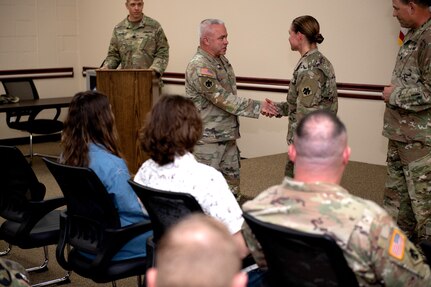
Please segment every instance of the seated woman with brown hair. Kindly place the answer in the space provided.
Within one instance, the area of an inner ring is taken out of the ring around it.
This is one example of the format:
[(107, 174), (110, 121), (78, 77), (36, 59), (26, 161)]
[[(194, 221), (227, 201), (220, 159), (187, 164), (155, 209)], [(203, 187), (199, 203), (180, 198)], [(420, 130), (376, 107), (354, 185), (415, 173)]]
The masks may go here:
[[(89, 91), (77, 93), (73, 98), (70, 105), (68, 115), (64, 123), (64, 128), (61, 142), (62, 150), (61, 163), (73, 166), (88, 167), (94, 171), (111, 195), (120, 217), (121, 226), (125, 226), (145, 220), (149, 220), (148, 215), (128, 182), (130, 175), (126, 164), (122, 157), (114, 118), (108, 98), (99, 92)], [(152, 230), (131, 240), (114, 256), (114, 260), (120, 260), (146, 256), (146, 250), (145, 243), (148, 237), (152, 235)]]
[(249, 253), (241, 233), (241, 228), (243, 223), (242, 212), (226, 181), (220, 172), (213, 168), (204, 164), (198, 163), (192, 154), (193, 148), (202, 135), (202, 122), (199, 113), (191, 100), (181, 96), (164, 96), (156, 103), (148, 117), (145, 124), (140, 133), (141, 147), (151, 158), (142, 164), (134, 179), (138, 183), (149, 187), (167, 191), (188, 193), (194, 196), (205, 213), (217, 219), (225, 224), (237, 243), (243, 258)]

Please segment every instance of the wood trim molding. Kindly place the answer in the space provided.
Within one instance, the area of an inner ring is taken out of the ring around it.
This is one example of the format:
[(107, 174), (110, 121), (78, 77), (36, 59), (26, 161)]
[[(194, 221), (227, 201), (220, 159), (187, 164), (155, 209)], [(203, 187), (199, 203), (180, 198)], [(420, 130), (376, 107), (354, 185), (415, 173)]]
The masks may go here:
[(52, 68), (30, 69), (4, 70), (0, 70), (0, 79), (7, 78), (21, 78), (26, 77), (26, 78), (30, 77), (34, 79), (41, 79), (64, 78), (74, 78), (74, 72), (73, 67), (65, 67), (63, 68)]
[[(259, 91), (263, 92), (280, 93), (287, 93), (290, 82), (289, 80), (265, 78), (245, 77), (237, 77), (237, 88), (240, 90)], [(356, 99), (377, 100), (382, 101), (381, 94), (384, 88), (384, 85), (359, 84), (349, 83), (337, 83), (339, 97)], [(165, 84), (178, 85), (184, 85), (184, 79), (185, 75), (181, 73), (174, 73), (168, 72), (163, 74), (163, 81)]]
[[(237, 77), (237, 89), (242, 90), (257, 91), (275, 93), (287, 93), (290, 82), (289, 80), (268, 78), (244, 77)], [(372, 100), (382, 100), (381, 96), (384, 86), (382, 85), (348, 83), (337, 83), (338, 92), (338, 96), (344, 98)], [(173, 85), (180, 85), (184, 86), (185, 82), (185, 73), (169, 72), (165, 72), (162, 78), (164, 84)], [(83, 67), (82, 73), (84, 77), (87, 69), (98, 69), (94, 67)]]

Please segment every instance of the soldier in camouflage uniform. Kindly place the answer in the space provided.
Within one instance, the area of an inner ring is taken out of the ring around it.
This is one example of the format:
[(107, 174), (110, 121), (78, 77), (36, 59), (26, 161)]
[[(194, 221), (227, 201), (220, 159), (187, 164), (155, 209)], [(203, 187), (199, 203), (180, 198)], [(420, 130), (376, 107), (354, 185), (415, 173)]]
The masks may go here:
[(392, 77), (391, 85), (385, 88), (383, 92), (383, 98), (386, 103), (384, 119), (383, 135), (389, 139), (387, 157), (387, 164), (388, 176), (385, 187), (384, 198), (384, 207), (396, 220), (401, 229), (416, 243), (424, 239), (431, 240), (431, 19), (431, 13), (428, 8), (429, 1), (421, 0), (410, 1), (404, 0), (393, 0), (393, 16), (398, 19), (402, 27), (410, 28), (399, 51)]
[(169, 45), (164, 32), (160, 24), (155, 20), (147, 16), (142, 13), (144, 2), (141, 0), (127, 0), (125, 4), (129, 12), (128, 17), (115, 26), (113, 32), (107, 56), (103, 64), (103, 68), (115, 69), (120, 66), (123, 69), (151, 69), (155, 71), (156, 75), (161, 76), (167, 67), (169, 58)]
[(226, 179), (233, 193), (238, 197), (240, 193), (239, 187), (240, 183), (240, 156), (236, 141), (239, 137), (239, 125), (238, 116), (258, 118), (261, 112), (272, 115), (278, 111), (267, 102), (262, 102), (237, 96), (236, 79), (232, 66), (225, 56), (228, 43), (226, 29), (224, 23), (217, 19), (208, 19), (201, 22), (200, 27), (200, 45), (197, 52), (188, 65), (185, 75), (185, 82), (186, 95), (191, 98), (200, 112), (203, 121), (204, 129), (202, 138), (195, 147), (194, 154), (198, 161), (213, 167), (220, 171)]
[[(288, 125), (287, 142), (289, 146), (292, 142), (294, 132), (299, 121), (302, 117), (311, 112), (317, 110), (328, 110), (335, 114), (337, 113), (338, 105), (336, 79), (333, 67), (329, 60), (318, 50), (317, 44), (322, 43), (324, 39), (320, 32), (320, 27), (318, 22), (313, 16), (300, 16), (293, 20), (289, 33), (290, 35), (289, 40), (292, 50), (300, 53), (301, 57), (294, 70), (290, 84), (286, 102), (276, 104), (279, 108), (279, 116), (288, 116), (289, 121)], [(292, 178), (294, 169), (293, 162), (287, 159), (285, 175)]]
[(13, 261), (5, 259), (0, 259), (0, 286), (23, 287), (27, 287), (31, 286), (28, 278), (28, 274), (26, 270), (19, 264)]
[[(375, 203), (352, 195), (339, 185), (350, 154), (345, 127), (337, 117), (329, 112), (320, 110), (308, 114), (297, 126), (293, 144), (289, 146), (289, 155), (295, 163), (295, 172), (294, 179), (286, 178), (280, 186), (274, 186), (263, 192), (254, 199), (243, 204), (243, 210), (259, 220), (314, 234), (325, 234), (335, 239), (342, 250), (348, 264), (355, 274), (361, 286), (431, 286), (431, 276), (429, 267), (415, 246), (397, 226), (390, 215)], [(267, 266), (261, 249), (248, 226), (244, 226), (244, 236), (259, 266)]]

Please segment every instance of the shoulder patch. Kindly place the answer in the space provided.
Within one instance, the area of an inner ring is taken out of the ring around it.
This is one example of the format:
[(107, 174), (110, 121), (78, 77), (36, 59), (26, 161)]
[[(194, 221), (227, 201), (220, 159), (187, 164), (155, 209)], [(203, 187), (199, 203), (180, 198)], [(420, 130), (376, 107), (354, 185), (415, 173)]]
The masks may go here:
[(302, 89), (302, 93), (304, 96), (308, 96), (312, 94), (311, 88), (308, 86), (307, 86)]
[(207, 68), (201, 68), (200, 71), (200, 75), (205, 76), (214, 77), (215, 75), (213, 71)]
[(216, 84), (214, 81), (214, 79), (207, 77), (200, 77), (199, 79), (202, 91), (203, 92), (215, 92)]
[(391, 236), (389, 248), (388, 253), (389, 251), (389, 255), (401, 261), (404, 257), (406, 241), (406, 236), (398, 229), (394, 229)]

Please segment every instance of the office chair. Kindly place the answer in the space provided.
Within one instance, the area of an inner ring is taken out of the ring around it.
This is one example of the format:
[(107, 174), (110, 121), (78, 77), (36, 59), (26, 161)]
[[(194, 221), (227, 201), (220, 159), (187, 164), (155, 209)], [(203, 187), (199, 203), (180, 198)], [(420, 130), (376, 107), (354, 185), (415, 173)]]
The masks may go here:
[[(57, 243), (60, 235), (59, 219), (60, 211), (56, 209), (65, 205), (65, 200), (61, 197), (49, 199), (44, 199), (46, 191), (45, 186), (39, 182), (33, 170), (20, 150), (15, 147), (7, 146), (0, 146), (0, 180), (1, 184), (0, 193), (0, 216), (5, 219), (0, 228), (0, 240), (3, 240), (9, 244), (9, 249), (2, 254), (7, 254), (13, 245), (25, 249), (43, 247), (45, 258), (43, 264), (37, 267), (28, 268), (27, 272), (46, 270), (48, 265), (48, 245), (52, 245)], [(44, 286), (53, 284), (70, 282), (68, 272), (65, 277), (34, 285), (32, 286)]]
[(431, 241), (428, 240), (424, 240), (419, 243), (419, 247), (420, 247), (423, 253), (428, 264), (429, 265), (431, 265)]
[(157, 243), (168, 228), (181, 218), (191, 213), (196, 212), (203, 213), (201, 206), (191, 194), (158, 190), (156, 189), (141, 185), (130, 179), (129, 183), (145, 207), (148, 213), (153, 226), (154, 242)]
[(66, 200), (67, 211), (61, 214), (60, 221), (60, 228), (61, 232), (56, 251), (57, 260), (61, 266), (67, 270), (73, 271), (82, 276), (90, 279), (97, 283), (105, 283), (112, 282), (112, 286), (116, 286), (115, 281), (121, 279), (133, 276), (137, 276), (138, 287), (142, 286), (141, 274), (145, 274), (147, 265), (147, 257), (141, 257), (115, 261), (111, 260), (125, 244), (139, 235), (151, 230), (152, 226), (149, 220), (121, 227), (120, 218), (112, 198), (94, 171), (89, 168), (77, 167), (64, 165), (45, 158), (42, 158), (59, 185)]
[[(191, 194), (185, 193), (165, 191), (156, 189), (139, 184), (132, 180), (128, 181), (141, 201), (144, 205), (148, 213), (153, 226), (153, 237), (148, 238), (147, 243), (147, 249), (148, 267), (152, 267), (155, 266), (155, 255), (157, 243), (169, 227), (180, 219), (192, 213), (204, 213), (200, 205), (197, 201)], [(256, 269), (254, 260), (251, 255), (243, 259), (243, 271)]]
[(204, 213), (200, 205), (193, 196), (187, 193), (183, 193), (164, 191), (141, 185), (130, 179), (129, 183), (145, 207), (148, 213), (153, 226), (153, 236), (148, 238), (147, 243), (147, 249), (148, 267), (152, 267), (155, 266), (155, 259), (156, 245), (167, 229), (172, 225), (185, 216), (194, 212)]
[(350, 287), (359, 286), (355, 275), (348, 265), (341, 249), (337, 244), (334, 239), (326, 235), (309, 234), (289, 228), (264, 222), (259, 220), (247, 213), (243, 213), (243, 217), (248, 225), (261, 245), (268, 267), (268, 272), (266, 278), (265, 286), (331, 286)]
[[(29, 139), (29, 152), (30, 162), (32, 162), (34, 156), (45, 156), (52, 157), (52, 156), (33, 153), (33, 134), (38, 134), (47, 135), (61, 132), (63, 128), (63, 122), (58, 119), (62, 109), (58, 107), (49, 109), (57, 109), (53, 118), (42, 118), (38, 117), (39, 113), (46, 109), (40, 108), (31, 108), (24, 110), (6, 112), (6, 122), (9, 128), (27, 132), (30, 134)], [(20, 101), (39, 99), (39, 96), (35, 84), (31, 78), (11, 78), (7, 79), (1, 79), (5, 91), (7, 96), (19, 97)]]

